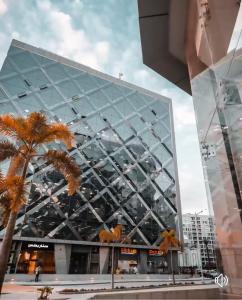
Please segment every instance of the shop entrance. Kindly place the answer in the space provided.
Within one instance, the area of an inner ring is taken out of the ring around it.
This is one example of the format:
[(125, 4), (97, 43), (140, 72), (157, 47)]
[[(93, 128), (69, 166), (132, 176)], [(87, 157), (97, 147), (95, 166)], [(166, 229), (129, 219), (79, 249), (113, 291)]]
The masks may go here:
[[(23, 243), (22, 246), (18, 263), (17, 269), (17, 273), (21, 273), (32, 274), (34, 273), (37, 266), (41, 266), (41, 273), (50, 274), (56, 273), (55, 272), (54, 251), (52, 245), (42, 244), (29, 244)], [(46, 248), (43, 247), (45, 246)]]
[(73, 252), (71, 255), (70, 265), (70, 269), (69, 273), (72, 274), (87, 274), (88, 258), (88, 253), (77, 253)]

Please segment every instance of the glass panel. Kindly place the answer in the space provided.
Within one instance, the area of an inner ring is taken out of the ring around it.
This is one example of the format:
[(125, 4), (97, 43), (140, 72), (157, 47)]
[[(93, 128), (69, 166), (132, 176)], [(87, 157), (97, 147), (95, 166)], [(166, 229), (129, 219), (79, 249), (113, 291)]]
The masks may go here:
[(114, 101), (119, 98), (122, 97), (122, 93), (116, 86), (112, 84), (112, 85), (109, 86), (103, 89), (103, 90), (109, 97), (111, 101)]
[(7, 97), (5, 93), (1, 88), (0, 86), (0, 100), (6, 99)]
[(17, 100), (16, 102), (21, 109), (24, 113), (24, 114), (28, 114), (30, 112), (39, 111), (44, 108), (44, 106), (39, 99), (37, 99), (34, 95), (30, 95), (28, 96), (27, 96)]
[(128, 126), (124, 123), (122, 124), (116, 128), (116, 130), (120, 137), (125, 141), (131, 137), (135, 135), (134, 134)]
[(169, 133), (169, 132), (162, 124), (158, 123), (156, 123), (153, 127), (155, 134), (156, 134), (163, 140)]
[(15, 68), (13, 66), (9, 57), (7, 57), (4, 62), (1, 69), (0, 78), (6, 75), (15, 75), (17, 73)]
[(48, 107), (63, 103), (64, 101), (64, 100), (61, 96), (55, 89), (56, 88), (51, 87), (40, 91), (41, 98), (42, 100), (46, 105)]
[(97, 92), (92, 93), (88, 95), (89, 99), (89, 100), (95, 107), (100, 108), (108, 104), (109, 102), (107, 98), (101, 91), (97, 91)]
[(116, 104), (116, 108), (126, 119), (129, 115), (133, 114), (133, 108), (129, 103), (127, 100), (122, 100)]
[(130, 216), (134, 222), (134, 223), (138, 224), (143, 218), (147, 212), (146, 208), (145, 208), (137, 194), (135, 194), (124, 206), (124, 207), (126, 211)]
[(66, 75), (62, 66), (58, 64), (55, 64), (50, 66), (45, 67), (45, 70), (48, 75), (52, 81), (56, 82), (64, 79), (68, 76)]
[(1, 110), (0, 108), (0, 114), (5, 114), (14, 113), (14, 114), (16, 113), (16, 109), (14, 107), (10, 102), (4, 102), (6, 103), (1, 103), (0, 106)]
[(87, 120), (87, 122), (91, 127), (93, 131), (97, 133), (98, 132), (105, 128), (106, 126), (105, 122), (97, 115), (96, 115), (92, 117)]
[(65, 65), (63, 65), (63, 69), (66, 71), (69, 76), (74, 77), (79, 76), (84, 74), (86, 72), (76, 69), (76, 68)]
[(64, 82), (62, 82), (58, 84), (58, 86), (62, 93), (66, 98), (70, 98), (76, 95), (80, 94), (80, 91), (76, 85), (70, 80)]
[(84, 204), (85, 202), (78, 193), (73, 194), (75, 195), (70, 196), (67, 191), (65, 191), (63, 192), (57, 196), (53, 196), (52, 199), (52, 200), (60, 209), (65, 216), (65, 217), (69, 217), (70, 216)]
[(113, 125), (120, 121), (121, 119), (121, 117), (119, 113), (111, 107), (110, 107), (106, 109), (100, 114), (102, 114), (104, 118), (106, 118), (108, 122), (112, 125)]
[(94, 202), (91, 201), (91, 204), (94, 209), (98, 215), (99, 215), (102, 220), (106, 220), (111, 216), (112, 216), (114, 212), (118, 209), (118, 206), (114, 203), (112, 199), (108, 194), (109, 193), (105, 193), (104, 195), (99, 198)]
[(139, 116), (137, 116), (137, 115), (133, 117), (128, 120), (128, 121), (135, 130), (138, 133), (146, 128), (146, 124), (141, 120)]
[(96, 81), (95, 83), (91, 76), (87, 75), (82, 75), (84, 76), (81, 76), (75, 79), (75, 81), (83, 92), (85, 92), (92, 91), (92, 90), (97, 88), (98, 87), (96, 83)]
[(100, 225), (100, 223), (95, 216), (88, 206), (85, 210), (77, 212), (69, 219), (69, 223), (70, 222), (72, 227), (77, 231), (82, 241), (83, 240), (90, 240), (90, 237), (98, 233), (98, 229)]
[(164, 173), (166, 172), (163, 172), (159, 174), (160, 175), (156, 177), (155, 181), (160, 189), (162, 189), (162, 190), (164, 193), (167, 189), (172, 183), (171, 179)]
[(32, 57), (36, 60), (37, 60), (38, 63), (42, 66), (48, 65), (49, 64), (53, 64), (53, 60), (51, 60), (43, 56), (32, 53)]
[(73, 101), (73, 105), (75, 108), (81, 115), (86, 116), (87, 116), (95, 111), (95, 109), (91, 106), (86, 97), (83, 97), (78, 100)]
[(155, 114), (151, 112), (153, 111), (150, 110), (150, 108), (145, 108), (140, 111), (140, 112), (142, 115), (145, 121), (149, 123), (154, 121), (156, 118)]
[(85, 157), (89, 160), (90, 160), (90, 163), (95, 164), (100, 160), (104, 158), (105, 156), (105, 155), (97, 145), (96, 143), (92, 142), (92, 143), (82, 149), (82, 153), (83, 152)]
[(155, 156), (156, 156), (159, 161), (163, 163), (172, 158), (170, 154), (169, 152), (168, 154), (168, 152), (163, 145), (158, 145), (155, 150), (152, 151)]
[(92, 74), (92, 78), (96, 81), (99, 86), (103, 86), (110, 83), (109, 82), (109, 81), (106, 80), (99, 77), (93, 76)]
[(103, 160), (100, 164), (96, 165), (94, 170), (95, 170), (97, 174), (101, 177), (104, 182), (108, 184), (115, 180), (119, 175), (116, 170), (113, 166), (109, 160)]
[(147, 179), (141, 171), (138, 166), (136, 166), (130, 170), (129, 169), (131, 168), (127, 168), (127, 174), (128, 176), (136, 186), (138, 188), (142, 187), (142, 185), (144, 185), (147, 180)]
[(22, 236), (28, 236), (39, 237), (43, 238), (44, 237), (60, 224), (63, 222), (64, 218), (58, 213), (56, 209), (51, 203), (46, 203), (48, 204), (38, 210), (38, 207), (37, 209), (34, 213), (28, 216), (26, 215), (25, 221), (24, 224), (25, 224), (22, 230)]
[(127, 147), (131, 153), (136, 157), (134, 158), (139, 158), (143, 156), (143, 155), (146, 150), (144, 147), (144, 145), (136, 138), (137, 139), (132, 139), (127, 145)]
[(49, 82), (49, 81), (43, 72), (39, 69), (37, 70), (31, 71), (27, 73), (24, 74), (24, 76), (28, 81), (29, 83), (35, 87), (39, 87), (45, 84), (48, 84)]
[(14, 96), (20, 93), (22, 93), (29, 89), (28, 88), (27, 86), (21, 78), (17, 77), (11, 77), (11, 78), (3, 80), (2, 79), (2, 84), (5, 89), (8, 93), (9, 95)]
[(71, 108), (66, 105), (67, 106), (63, 106), (55, 109), (54, 112), (58, 117), (61, 122), (68, 122), (72, 121), (76, 118), (76, 114), (73, 112)]
[(145, 102), (142, 98), (140, 94), (136, 93), (134, 94), (133, 94), (127, 97), (130, 101), (130, 102), (134, 107), (136, 110), (140, 110), (146, 103)]
[(119, 91), (120, 89), (123, 95), (127, 95), (133, 92), (133, 90), (129, 88), (124, 86), (118, 85)]
[(151, 148), (155, 146), (159, 141), (158, 139), (154, 137), (154, 136), (150, 131), (146, 131), (145, 133), (140, 134), (140, 138), (141, 137), (143, 142), (149, 147), (147, 148)]
[(169, 113), (169, 108), (168, 104), (162, 103), (160, 102), (162, 101), (157, 101), (150, 106), (151, 108), (155, 113), (156, 114), (159, 116), (163, 116), (168, 113)]
[(120, 168), (124, 170), (128, 168), (128, 166), (132, 165), (134, 162), (132, 158), (130, 157), (126, 151), (122, 149), (122, 150), (111, 156), (115, 159), (115, 160)]
[(152, 245), (155, 241), (156, 241), (159, 236), (162, 229), (157, 223), (155, 220), (150, 217), (145, 220), (145, 221), (140, 227), (140, 228), (142, 232)]
[(26, 69), (32, 68), (37, 66), (30, 53), (29, 52), (26, 52), (17, 54), (16, 55), (11, 57), (12, 61), (16, 64), (19, 69), (20, 70), (22, 71)]

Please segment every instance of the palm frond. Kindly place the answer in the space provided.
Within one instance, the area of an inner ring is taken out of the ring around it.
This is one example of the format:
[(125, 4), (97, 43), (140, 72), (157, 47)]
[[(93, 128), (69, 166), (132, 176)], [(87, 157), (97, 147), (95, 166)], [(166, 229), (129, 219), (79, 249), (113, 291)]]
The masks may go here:
[(7, 192), (10, 199), (11, 199), (10, 204), (10, 209), (15, 212), (18, 212), (22, 206), (22, 205), (26, 203), (26, 193), (27, 193), (26, 189), (25, 180), (20, 176), (7, 176), (6, 178), (6, 182)]
[(17, 154), (17, 150), (14, 144), (8, 141), (1, 141), (0, 144), (0, 161), (4, 161), (4, 160), (12, 157), (16, 155)]
[(59, 151), (54, 150), (50, 150), (44, 155), (44, 159), (51, 164), (60, 172), (63, 174), (68, 183), (68, 190), (69, 195), (73, 195), (80, 186), (80, 178), (81, 172), (79, 166), (78, 166), (73, 158), (69, 157), (67, 153)]
[(25, 119), (26, 125), (26, 134), (27, 134), (26, 138), (29, 143), (34, 142), (32, 143), (37, 143), (37, 142), (42, 135), (47, 131), (49, 125), (47, 123), (47, 119), (45, 115), (43, 113), (39, 112), (33, 112)]
[(39, 143), (46, 143), (51, 142), (57, 140), (62, 140), (66, 145), (68, 149), (72, 148), (75, 139), (73, 134), (66, 124), (57, 123), (56, 124), (52, 124), (48, 126), (47, 130), (41, 135), (39, 137)]
[(24, 139), (26, 131), (25, 124), (25, 120), (26, 119), (17, 117), (17, 118), (12, 115), (4, 115), (0, 116), (0, 133), (1, 135), (13, 137), (19, 139)]
[(11, 200), (7, 192), (0, 194), (0, 203), (1, 219), (2, 225), (5, 227), (7, 224), (11, 210), (10, 209), (10, 204)]

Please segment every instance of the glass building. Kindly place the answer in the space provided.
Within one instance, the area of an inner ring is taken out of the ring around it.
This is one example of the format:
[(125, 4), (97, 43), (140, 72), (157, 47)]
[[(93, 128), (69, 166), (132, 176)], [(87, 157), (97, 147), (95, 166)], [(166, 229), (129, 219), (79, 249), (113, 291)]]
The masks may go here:
[[(49, 121), (67, 123), (75, 134), (77, 146), (68, 153), (76, 160), (82, 171), (82, 182), (80, 190), (73, 196), (68, 196), (66, 183), (61, 174), (39, 160), (34, 161), (28, 171), (28, 179), (32, 182), (28, 203), (19, 214), (16, 225), (9, 271), (13, 273), (30, 273), (34, 270), (36, 263), (43, 263), (43, 273), (106, 273), (110, 271), (108, 244), (99, 243), (99, 232), (103, 229), (110, 230), (118, 224), (123, 224), (122, 241), (116, 244), (115, 264), (126, 265), (127, 273), (136, 263), (141, 273), (152, 272), (160, 272), (161, 265), (168, 265), (161, 257), (154, 254), (161, 241), (161, 232), (167, 228), (176, 228), (180, 232), (180, 205), (171, 100), (120, 80), (96, 71), (77, 63), (15, 40), (11, 44), (0, 74), (0, 113), (25, 116), (34, 111), (43, 111), (48, 117)], [(48, 149), (65, 149), (62, 143), (53, 143), (42, 147), (43, 153)], [(0, 165), (2, 170), (7, 171), (8, 163)], [(4, 228), (1, 227), (0, 235), (4, 234)]]

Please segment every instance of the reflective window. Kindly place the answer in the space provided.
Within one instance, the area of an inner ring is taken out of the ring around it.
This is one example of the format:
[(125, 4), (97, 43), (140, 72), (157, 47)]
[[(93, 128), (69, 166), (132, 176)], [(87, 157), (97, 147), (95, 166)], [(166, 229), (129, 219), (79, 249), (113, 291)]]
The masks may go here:
[(96, 91), (98, 92), (94, 92), (88, 95), (89, 99), (89, 100), (96, 108), (100, 108), (108, 104), (108, 100), (106, 96), (100, 91)]
[(108, 95), (111, 101), (114, 101), (119, 98), (122, 97), (122, 93), (115, 85), (111, 85), (109, 86), (105, 88), (104, 87), (104, 92)]
[(80, 94), (80, 89), (70, 80), (66, 81), (65, 81), (58, 84), (58, 86), (62, 94), (68, 99), (76, 95)]
[(43, 72), (39, 69), (35, 70), (28, 72), (24, 74), (24, 77), (28, 80), (29, 84), (35, 87), (41, 87), (41, 86), (49, 83), (49, 81)]
[(119, 113), (111, 107), (106, 108), (103, 112), (102, 110), (101, 114), (102, 114), (104, 118), (106, 118), (108, 122), (112, 125), (114, 125), (121, 120), (121, 117)]
[(31, 55), (28, 53), (20, 53), (13, 56), (12, 55), (12, 60), (17, 67), (22, 71), (26, 69), (29, 69), (37, 66)]
[(97, 88), (98, 88), (97, 83), (90, 77), (92, 76), (87, 75), (83, 75), (78, 77), (75, 79), (75, 81), (83, 92), (88, 92), (93, 90)]
[(134, 134), (130, 128), (129, 127), (129, 126), (124, 123), (120, 125), (116, 128), (115, 129), (120, 137), (121, 137), (122, 140), (125, 141), (130, 138), (134, 136)]
[(0, 109), (0, 114), (14, 113), (15, 115), (16, 111), (16, 110), (13, 105), (9, 102), (4, 102), (6, 103), (1, 103), (0, 105), (1, 111)]
[(26, 85), (22, 78), (16, 77), (11, 77), (11, 78), (3, 80), (2, 79), (2, 84), (5, 89), (6, 89), (7, 93), (11, 96), (18, 95), (16, 94), (22, 93), (28, 90), (28, 86), (26, 86)]
[(56, 108), (54, 111), (58, 117), (61, 122), (69, 122), (73, 120), (74, 118), (75, 120), (76, 115), (70, 107), (66, 106), (63, 106)]
[(92, 105), (91, 105), (86, 97), (82, 97), (76, 100), (73, 100), (73, 105), (76, 110), (83, 116), (87, 116), (95, 111), (95, 110)]
[(44, 106), (38, 98), (37, 98), (33, 95), (29, 95), (27, 96), (17, 100), (16, 102), (21, 109), (24, 114), (27, 114), (31, 112), (38, 111), (39, 111), (44, 108)]
[(137, 110), (139, 110), (146, 104), (144, 100), (143, 100), (141, 95), (137, 93), (136, 93), (134, 94), (133, 94), (127, 97), (130, 101), (130, 102), (134, 107)]
[(127, 100), (123, 99), (124, 100), (119, 101), (116, 105), (117, 110), (122, 114), (124, 118), (127, 118), (129, 115), (133, 114), (133, 109), (132, 107)]
[(65, 79), (67, 76), (62, 66), (58, 64), (53, 64), (55, 65), (52, 65), (45, 67), (45, 71), (52, 81), (55, 82)]
[(57, 92), (55, 88), (51, 87), (40, 91), (40, 95), (42, 100), (46, 105), (48, 107), (54, 106), (55, 105), (60, 104), (65, 101), (64, 100), (58, 92)]
[(87, 121), (87, 122), (90, 126), (94, 132), (98, 132), (105, 128), (106, 127), (106, 123), (97, 115), (96, 115), (92, 117), (90, 117)]

